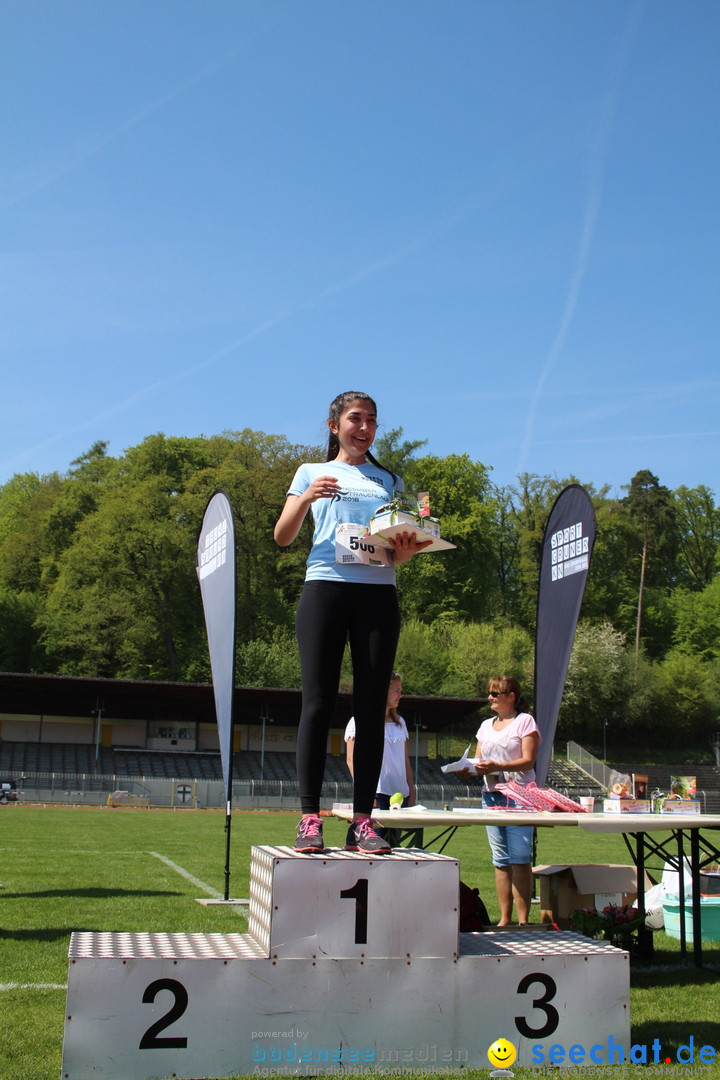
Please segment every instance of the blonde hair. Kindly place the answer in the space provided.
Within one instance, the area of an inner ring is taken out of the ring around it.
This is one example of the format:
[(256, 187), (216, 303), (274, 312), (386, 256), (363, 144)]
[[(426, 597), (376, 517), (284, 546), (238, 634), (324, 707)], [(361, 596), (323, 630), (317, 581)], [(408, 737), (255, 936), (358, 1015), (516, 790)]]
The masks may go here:
[[(396, 725), (400, 726), (401, 720), (398, 711), (396, 707), (393, 707), (387, 710), (387, 715)], [(389, 687), (395, 682), (402, 682), (402, 677), (400, 673), (394, 671), (391, 676)]]

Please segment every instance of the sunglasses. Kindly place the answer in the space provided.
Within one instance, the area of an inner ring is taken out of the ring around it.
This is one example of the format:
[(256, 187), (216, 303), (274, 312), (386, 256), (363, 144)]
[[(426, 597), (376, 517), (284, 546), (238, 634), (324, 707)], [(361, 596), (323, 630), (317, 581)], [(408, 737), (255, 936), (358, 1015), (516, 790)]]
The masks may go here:
[(499, 691), (493, 690), (495, 691), (490, 691), (488, 692), (488, 696), (492, 698), (496, 698), (500, 696), (502, 696), (508, 692)]

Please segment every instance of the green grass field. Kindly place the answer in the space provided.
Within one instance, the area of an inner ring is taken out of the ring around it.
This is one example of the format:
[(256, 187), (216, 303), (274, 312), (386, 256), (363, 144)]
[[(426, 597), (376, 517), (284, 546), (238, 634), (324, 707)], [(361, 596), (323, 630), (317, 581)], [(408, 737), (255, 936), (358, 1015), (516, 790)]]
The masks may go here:
[[(143, 932), (243, 932), (248, 928), (244, 908), (202, 907), (196, 898), (223, 895), (225, 843), (224, 816), (217, 812), (0, 806), (0, 1080), (56, 1080), (60, 1077), (69, 938), (73, 930)], [(709, 1045), (718, 1049), (718, 1064), (695, 1075), (720, 1078), (720, 943), (704, 944), (706, 966), (700, 971), (681, 959), (678, 943), (661, 932), (656, 934), (653, 960), (633, 964), (631, 976), (632, 1042), (650, 1045), (656, 1037), (671, 1055), (693, 1035), (695, 1046)], [(291, 844), (298, 815), (281, 812), (238, 812), (232, 818), (231, 896), (248, 897), (250, 848), (254, 844)], [(537, 863), (628, 863), (630, 859), (622, 837), (581, 834), (579, 829), (539, 830)], [(478, 888), (493, 918), (498, 916), (492, 873), (484, 829), (460, 829), (444, 852), (460, 859), (462, 880)], [(342, 846), (345, 826), (330, 818), (325, 825), (326, 845)], [(531, 1068), (514, 1068), (516, 1078), (538, 1075)], [(487, 1077), (489, 1070), (467, 1070), (471, 1078)], [(632, 1073), (651, 1072), (632, 1065)], [(669, 1074), (681, 1075), (680, 1065)]]

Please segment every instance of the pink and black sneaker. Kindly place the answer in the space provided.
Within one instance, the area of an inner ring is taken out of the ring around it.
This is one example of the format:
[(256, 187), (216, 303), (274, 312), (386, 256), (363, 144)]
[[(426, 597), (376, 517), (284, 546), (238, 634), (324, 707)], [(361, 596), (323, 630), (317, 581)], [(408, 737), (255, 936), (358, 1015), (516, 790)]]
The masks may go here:
[(380, 837), (372, 826), (371, 818), (364, 818), (360, 820), (352, 822), (348, 830), (345, 845), (345, 850), (354, 851), (370, 854), (389, 854), (392, 849), (385, 839)]
[(307, 854), (320, 853), (324, 852), (324, 846), (322, 832), (322, 821), (319, 816), (310, 814), (303, 816), (298, 826), (296, 839), (294, 845), (294, 851)]

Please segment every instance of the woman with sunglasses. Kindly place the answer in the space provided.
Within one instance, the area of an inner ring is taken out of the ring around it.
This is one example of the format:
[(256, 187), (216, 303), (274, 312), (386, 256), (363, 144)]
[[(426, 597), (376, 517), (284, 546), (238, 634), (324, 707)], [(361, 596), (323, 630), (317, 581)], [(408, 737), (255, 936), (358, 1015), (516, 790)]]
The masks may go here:
[[(540, 740), (540, 734), (518, 681), (512, 677), (491, 678), (488, 684), (489, 705), (495, 714), (483, 722), (477, 733), (476, 773), (483, 777), (483, 807), (506, 807), (515, 804), (496, 788), (496, 783), (514, 781), (523, 785), (535, 780), (534, 768)], [(499, 927), (512, 923), (513, 901), (520, 925), (529, 923), (532, 886), (532, 826), (488, 826), (487, 831), (495, 873), (496, 888), (500, 909)]]

